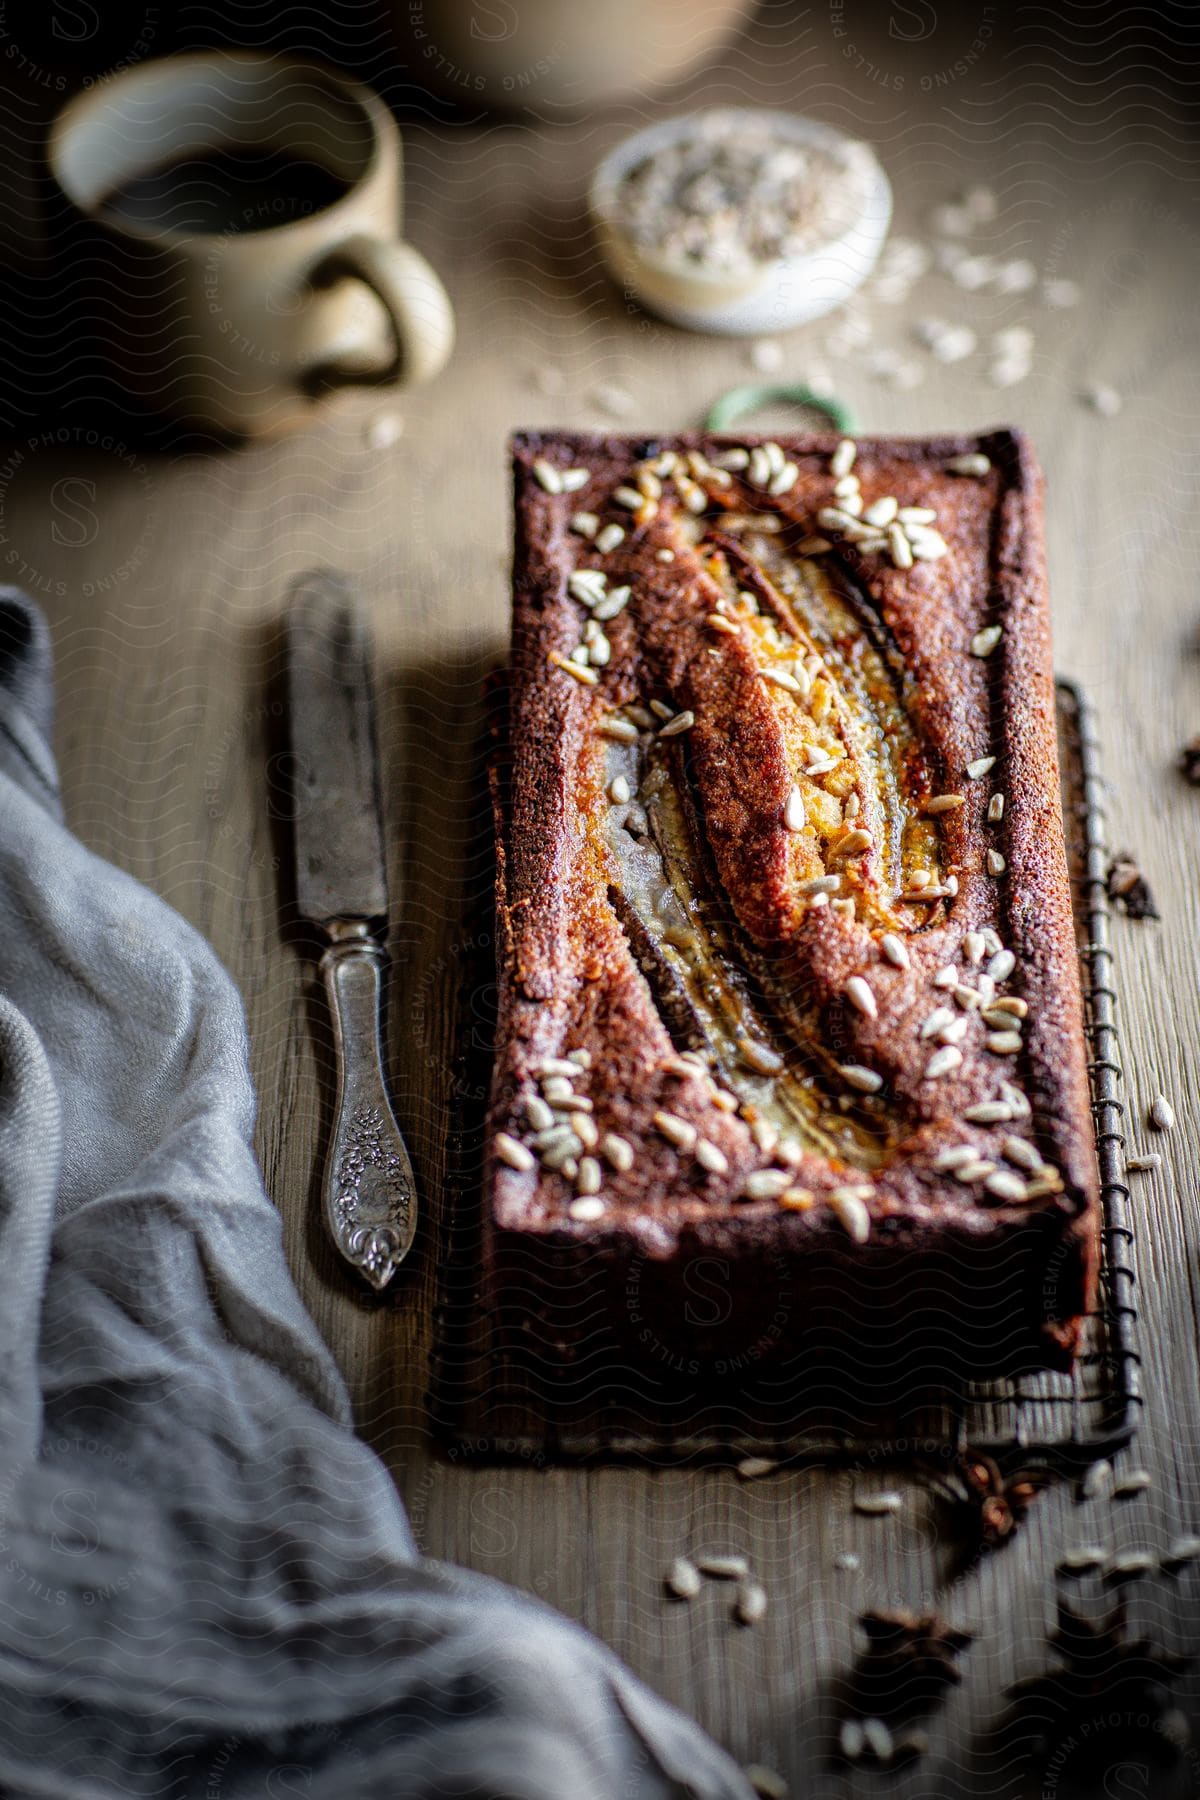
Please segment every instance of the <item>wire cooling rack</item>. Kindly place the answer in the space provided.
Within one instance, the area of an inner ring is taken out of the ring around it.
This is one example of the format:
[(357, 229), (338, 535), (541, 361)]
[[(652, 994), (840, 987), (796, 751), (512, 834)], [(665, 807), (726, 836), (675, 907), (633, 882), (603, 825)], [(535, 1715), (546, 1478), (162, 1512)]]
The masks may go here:
[[(456, 1454), (486, 1461), (634, 1458), (657, 1463), (734, 1458), (756, 1451), (784, 1460), (884, 1460), (913, 1455), (951, 1457), (968, 1445), (1008, 1467), (1037, 1464), (1064, 1470), (1109, 1455), (1130, 1440), (1140, 1407), (1134, 1242), (1124, 1164), (1124, 1119), (1108, 905), (1104, 799), (1094, 714), (1080, 688), (1064, 679), (1057, 688), (1063, 802), (1082, 972), (1101, 1200), (1099, 1305), (1084, 1322), (1079, 1353), (1070, 1372), (1041, 1371), (963, 1385), (850, 1429), (827, 1418), (808, 1423), (793, 1403), (805, 1384), (801, 1373), (782, 1409), (769, 1383), (710, 1404), (694, 1392), (677, 1404), (666, 1380), (647, 1374), (645, 1387), (619, 1404), (597, 1403), (594, 1395), (578, 1411), (551, 1368), (538, 1379), (518, 1378), (493, 1351), (488, 1325), (477, 1305), (479, 1190), (488, 1046), (479, 1042), (478, 994), (490, 990), (490, 969), (464, 970), (469, 1043), (459, 1075), (442, 1241), (437, 1250), (440, 1278), (429, 1403), (435, 1428)], [(491, 939), (486, 927), (473, 936), (489, 952)]]

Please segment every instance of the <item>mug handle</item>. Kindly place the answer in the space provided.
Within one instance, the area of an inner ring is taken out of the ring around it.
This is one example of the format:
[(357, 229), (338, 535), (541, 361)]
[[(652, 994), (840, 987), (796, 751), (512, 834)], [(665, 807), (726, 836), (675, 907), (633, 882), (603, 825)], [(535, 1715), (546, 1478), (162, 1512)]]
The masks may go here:
[(425, 382), (440, 372), (450, 357), (455, 337), (454, 314), (443, 283), (423, 256), (406, 244), (389, 242), (364, 232), (345, 239), (320, 260), (310, 278), (316, 287), (347, 276), (360, 280), (372, 289), (389, 315), (396, 349), (388, 366), (374, 372), (335, 361), (317, 365), (306, 373), (305, 386), (382, 385)]

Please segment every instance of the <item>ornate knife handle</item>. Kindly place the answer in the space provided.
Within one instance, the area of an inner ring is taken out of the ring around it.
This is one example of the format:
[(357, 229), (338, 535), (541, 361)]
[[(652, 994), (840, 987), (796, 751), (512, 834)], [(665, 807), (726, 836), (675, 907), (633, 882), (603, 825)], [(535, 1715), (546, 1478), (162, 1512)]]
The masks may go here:
[(325, 1169), (324, 1204), (329, 1233), (342, 1256), (379, 1291), (385, 1287), (412, 1246), (417, 1216), (415, 1185), (409, 1157), (387, 1095), (383, 1069), (380, 1021), (384, 953), (363, 922), (339, 922), (330, 926), (332, 941), (320, 964), (333, 1019), (337, 1064), (335, 1125)]

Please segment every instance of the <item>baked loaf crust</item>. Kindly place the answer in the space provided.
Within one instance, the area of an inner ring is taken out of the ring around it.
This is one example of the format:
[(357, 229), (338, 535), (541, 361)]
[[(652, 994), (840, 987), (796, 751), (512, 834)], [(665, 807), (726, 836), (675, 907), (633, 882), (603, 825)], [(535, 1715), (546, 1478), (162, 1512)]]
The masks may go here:
[(495, 758), (499, 1013), (491, 1096), (482, 1271), (485, 1307), (555, 1363), (595, 1348), (599, 1329), (682, 1356), (792, 1355), (819, 1324), (828, 1340), (951, 1346), (971, 1371), (1069, 1362), (1095, 1280), (1096, 1183), (1077, 955), (1060, 799), (1039, 470), (1021, 435), (1001, 430), (976, 438), (859, 440), (689, 436), (659, 440), (528, 433), (514, 439), (516, 526), (513, 645), (507, 717)]

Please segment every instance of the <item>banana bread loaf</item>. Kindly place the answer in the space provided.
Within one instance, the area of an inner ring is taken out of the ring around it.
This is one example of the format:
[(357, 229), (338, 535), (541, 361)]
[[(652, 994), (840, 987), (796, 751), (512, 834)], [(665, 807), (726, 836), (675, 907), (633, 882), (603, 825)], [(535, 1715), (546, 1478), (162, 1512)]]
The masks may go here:
[(819, 1323), (826, 1339), (948, 1349), (971, 1371), (1069, 1363), (1095, 1279), (1096, 1182), (1076, 945), (1061, 812), (1039, 470), (1017, 432), (914, 441), (685, 436), (659, 440), (528, 433), (515, 439), (515, 600), (507, 714), (492, 772), (498, 843), (498, 1023), (490, 1109), (482, 1275), (485, 1307), (554, 1366), (595, 1352), (720, 1357), (791, 1355)]

